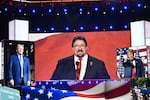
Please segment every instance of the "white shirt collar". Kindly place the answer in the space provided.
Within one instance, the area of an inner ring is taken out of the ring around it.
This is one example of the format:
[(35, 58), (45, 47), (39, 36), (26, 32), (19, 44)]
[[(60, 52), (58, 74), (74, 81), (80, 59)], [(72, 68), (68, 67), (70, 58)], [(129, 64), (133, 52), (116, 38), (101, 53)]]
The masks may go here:
[[(79, 61), (79, 57), (78, 57), (74, 55), (74, 64), (76, 67), (76, 62)], [(86, 54), (82, 57), (82, 61), (87, 60), (88, 56), (88, 54)]]
[[(87, 63), (88, 59), (88, 54), (84, 55), (82, 58), (82, 63), (81, 61), (82, 65), (80, 75), (80, 76), (79, 80), (83, 80), (86, 72)], [(74, 61), (75, 69), (77, 69), (76, 62), (79, 61), (79, 57), (75, 56), (74, 57)]]

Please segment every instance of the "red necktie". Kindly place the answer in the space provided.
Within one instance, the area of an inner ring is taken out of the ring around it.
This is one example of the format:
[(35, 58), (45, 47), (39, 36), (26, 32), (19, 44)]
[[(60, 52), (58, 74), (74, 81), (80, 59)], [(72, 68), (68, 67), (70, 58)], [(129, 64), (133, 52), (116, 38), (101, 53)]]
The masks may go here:
[(132, 61), (131, 63), (132, 67), (132, 78), (135, 78), (136, 76), (136, 70), (134, 65)]
[(79, 58), (79, 64), (77, 66), (77, 77), (79, 81), (80, 76), (81, 64), (82, 58)]

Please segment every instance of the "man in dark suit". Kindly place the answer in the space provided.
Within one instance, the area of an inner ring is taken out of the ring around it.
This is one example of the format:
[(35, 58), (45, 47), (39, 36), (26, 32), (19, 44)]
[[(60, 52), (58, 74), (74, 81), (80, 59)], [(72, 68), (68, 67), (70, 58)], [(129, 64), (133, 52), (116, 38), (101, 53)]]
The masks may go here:
[[(109, 79), (110, 77), (105, 67), (105, 65), (103, 61), (98, 59), (91, 56), (87, 53), (88, 48), (87, 47), (87, 43), (86, 39), (82, 36), (75, 36), (72, 41), (72, 48), (74, 52), (74, 55), (64, 58), (58, 61), (58, 63), (54, 72), (51, 78), (53, 80), (63, 80), (67, 79), (72, 80), (79, 79), (77, 80), (90, 79)], [(78, 67), (79, 66), (81, 67)]]
[(16, 54), (10, 56), (9, 65), (8, 78), (9, 76), (9, 82), (11, 86), (15, 86), (26, 85), (30, 85), (30, 62), (28, 57), (24, 55), (23, 56), (24, 50), (24, 45), (22, 44), (17, 44)]
[(127, 58), (125, 62), (123, 64), (125, 68), (124, 74), (124, 78), (131, 78), (140, 77), (144, 77), (145, 75), (145, 71), (144, 66), (141, 60), (139, 59), (134, 58), (134, 53), (132, 49), (129, 49), (127, 53)]

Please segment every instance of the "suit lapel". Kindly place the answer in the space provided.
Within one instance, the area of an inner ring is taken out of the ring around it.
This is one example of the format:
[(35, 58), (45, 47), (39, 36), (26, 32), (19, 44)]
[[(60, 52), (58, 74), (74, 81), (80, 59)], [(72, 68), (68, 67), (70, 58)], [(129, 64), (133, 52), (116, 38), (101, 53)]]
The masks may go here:
[(72, 75), (71, 77), (70, 75), (71, 79), (76, 79), (76, 71), (74, 61), (74, 56), (70, 56), (69, 60), (67, 61), (69, 61), (68, 68), (72, 73)]
[(16, 59), (20, 66), (21, 66), (20, 63), (18, 55), (16, 53)]
[(72, 67), (73, 65), (74, 68), (73, 69), (75, 70), (74, 58), (74, 56), (71, 56), (70, 59), (70, 63)]

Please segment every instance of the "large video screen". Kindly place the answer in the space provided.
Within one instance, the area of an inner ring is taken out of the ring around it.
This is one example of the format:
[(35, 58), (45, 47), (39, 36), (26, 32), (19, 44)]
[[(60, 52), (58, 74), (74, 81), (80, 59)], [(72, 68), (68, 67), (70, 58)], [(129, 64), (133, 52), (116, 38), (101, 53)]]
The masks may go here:
[(68, 33), (58, 34), (46, 37), (46, 38), (36, 41), (35, 42), (35, 80), (39, 81), (42, 80), (50, 80), (51, 76), (52, 76), (57, 64), (58, 60), (59, 60), (68, 56), (74, 55), (73, 54), (73, 53), (71, 45), (73, 37), (77, 35), (83, 35), (86, 39), (88, 43), (88, 54), (104, 61), (105, 63), (106, 68), (111, 78), (112, 79), (116, 79), (118, 78), (117, 73), (117, 67), (116, 62), (117, 64), (116, 55), (116, 50), (117, 48), (130, 47), (131, 45), (130, 35), (130, 31), (107, 31), (103, 32), (84, 32)]

